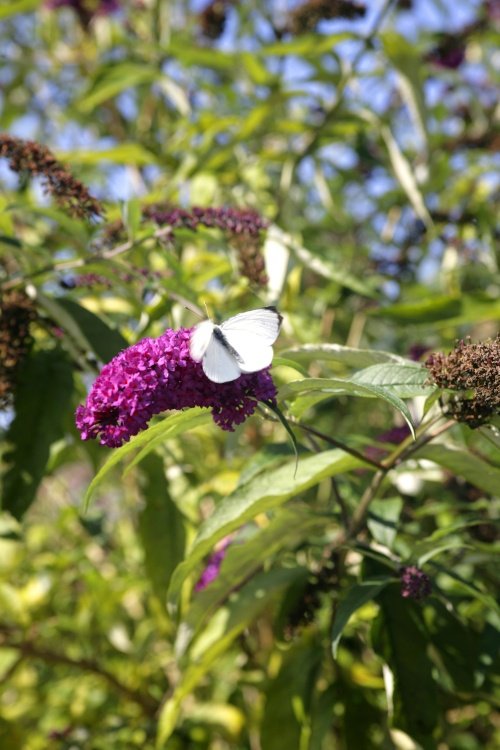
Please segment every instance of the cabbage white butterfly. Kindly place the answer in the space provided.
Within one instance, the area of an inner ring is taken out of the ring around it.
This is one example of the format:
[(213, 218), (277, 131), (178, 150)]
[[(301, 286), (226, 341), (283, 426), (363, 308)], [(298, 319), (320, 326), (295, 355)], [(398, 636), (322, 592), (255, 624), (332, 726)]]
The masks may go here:
[(282, 320), (282, 317), (274, 307), (266, 307), (238, 314), (219, 325), (215, 324), (210, 320), (203, 321), (195, 327), (190, 340), (190, 351), (192, 359), (197, 362), (201, 361), (204, 372), (212, 382), (223, 383), (235, 380), (243, 373), (254, 373), (267, 367), (272, 363), (273, 352), (272, 345), (278, 336)]

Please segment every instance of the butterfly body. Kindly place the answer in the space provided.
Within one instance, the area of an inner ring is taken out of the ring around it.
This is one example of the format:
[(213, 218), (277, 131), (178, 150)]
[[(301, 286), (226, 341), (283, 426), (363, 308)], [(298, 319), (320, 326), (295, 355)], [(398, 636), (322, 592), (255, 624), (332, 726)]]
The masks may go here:
[(271, 365), (273, 354), (272, 347), (279, 333), (282, 317), (273, 306), (237, 314), (218, 326), (209, 320), (204, 321), (196, 326), (191, 337), (190, 346), (191, 357), (198, 362), (202, 362), (203, 371), (212, 382), (220, 383), (229, 382), (238, 378), (241, 374), (256, 372)]

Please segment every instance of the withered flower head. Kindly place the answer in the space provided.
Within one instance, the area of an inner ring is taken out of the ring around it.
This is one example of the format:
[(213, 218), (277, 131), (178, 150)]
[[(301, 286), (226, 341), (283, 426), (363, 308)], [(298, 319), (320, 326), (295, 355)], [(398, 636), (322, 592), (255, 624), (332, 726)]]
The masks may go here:
[(47, 147), (39, 143), (20, 139), (4, 133), (0, 135), (0, 157), (8, 159), (10, 168), (17, 173), (26, 174), (33, 177), (41, 177), (47, 192), (54, 197), (57, 203), (71, 214), (80, 218), (90, 219), (101, 216), (103, 212), (103, 207), (90, 193), (87, 188), (68, 171), (55, 157)]
[(500, 413), (500, 336), (493, 340), (474, 344), (461, 340), (450, 354), (433, 353), (425, 363), (431, 374), (433, 381), (440, 387), (454, 391), (446, 404), (446, 410), (453, 418), (474, 428), (486, 423), (495, 415)]
[(30, 325), (36, 316), (31, 299), (21, 292), (17, 291), (12, 291), (3, 295), (0, 301), (0, 409), (6, 407), (9, 403), (14, 390), (18, 368), (31, 347), (32, 339), (30, 332)]
[(366, 8), (364, 4), (353, 0), (308, 0), (298, 6), (289, 14), (287, 28), (288, 32), (294, 35), (298, 35), (314, 31), (321, 20), (331, 20), (337, 18), (344, 18), (350, 20), (365, 16)]
[(55, 10), (64, 6), (72, 8), (78, 17), (84, 29), (87, 29), (95, 17), (109, 15), (119, 10), (121, 6), (120, 0), (45, 0), (45, 5), (48, 9)]
[(223, 34), (226, 24), (228, 7), (231, 3), (230, 0), (211, 0), (198, 15), (198, 18), (203, 35), (209, 39), (217, 40)]
[(143, 209), (143, 215), (161, 226), (170, 225), (174, 231), (178, 226), (196, 231), (199, 225), (211, 228), (216, 228), (226, 233), (229, 241), (237, 253), (240, 273), (254, 283), (260, 286), (265, 286), (267, 279), (261, 245), (261, 232), (269, 224), (257, 212), (251, 209), (244, 209), (233, 207), (194, 207), (190, 210), (183, 209), (173, 206), (159, 204), (147, 206)]

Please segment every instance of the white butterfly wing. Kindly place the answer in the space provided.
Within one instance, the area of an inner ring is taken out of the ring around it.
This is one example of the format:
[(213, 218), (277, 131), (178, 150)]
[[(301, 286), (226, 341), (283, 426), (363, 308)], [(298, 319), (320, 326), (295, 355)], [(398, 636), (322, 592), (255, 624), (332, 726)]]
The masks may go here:
[(273, 348), (269, 345), (263, 345), (260, 339), (254, 336), (246, 336), (244, 340), (240, 340), (235, 348), (239, 356), (238, 363), (241, 372), (246, 373), (256, 372), (270, 366), (273, 358)]
[(214, 325), (209, 319), (196, 325), (191, 335), (190, 344), (190, 353), (193, 360), (199, 362), (202, 360), (213, 336)]
[(203, 357), (202, 364), (203, 369), (206, 375), (212, 382), (219, 383), (223, 383), (232, 381), (238, 378), (242, 372), (238, 363), (229, 350), (213, 335)]
[(236, 315), (230, 318), (218, 327), (228, 345), (227, 347), (214, 332), (215, 328), (214, 324), (208, 320), (197, 325), (193, 331), (190, 342), (190, 351), (192, 359), (197, 362), (201, 362), (206, 376), (213, 382), (220, 383), (229, 382), (236, 379), (243, 373), (256, 372), (270, 366), (273, 356), (272, 346), (279, 333), (282, 317), (274, 308), (261, 308)]
[(255, 337), (262, 345), (272, 345), (275, 341), (279, 334), (282, 318), (275, 308), (267, 307), (241, 313), (228, 319), (220, 325), (221, 330), (228, 341), (239, 352), (237, 347), (233, 342), (242, 341), (247, 336)]
[(238, 363), (241, 372), (246, 373), (256, 372), (270, 366), (273, 356), (272, 345), (278, 336), (282, 319), (279, 313), (273, 308), (261, 308), (236, 315), (223, 323), (220, 327), (227, 341), (239, 356)]

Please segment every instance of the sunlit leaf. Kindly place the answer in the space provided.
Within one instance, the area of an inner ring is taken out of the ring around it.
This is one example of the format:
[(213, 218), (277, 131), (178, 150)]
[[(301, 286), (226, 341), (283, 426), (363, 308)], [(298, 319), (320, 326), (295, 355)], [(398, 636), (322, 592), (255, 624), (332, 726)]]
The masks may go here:
[(92, 496), (97, 488), (109, 475), (112, 470), (125, 458), (137, 453), (133, 460), (135, 465), (141, 461), (158, 446), (192, 428), (206, 424), (212, 420), (209, 412), (200, 408), (195, 408), (167, 416), (158, 423), (150, 427), (134, 437), (127, 443), (111, 452), (108, 458), (90, 484), (84, 498), (84, 508), (88, 508)]
[(261, 613), (268, 610), (281, 595), (284, 589), (292, 583), (297, 574), (296, 569), (276, 569), (258, 575), (243, 588), (239, 590), (229, 602), (214, 615), (212, 626), (208, 625), (205, 631), (206, 637), (197, 656), (185, 670), (172, 696), (166, 701), (159, 715), (157, 744), (157, 748), (163, 748), (174, 730), (177, 723), (184, 699), (200, 682), (213, 663), (225, 652), (229, 644)]
[(411, 398), (421, 395), (427, 395), (436, 388), (429, 383), (429, 372), (424, 366), (413, 363), (385, 363), (370, 366), (354, 374), (351, 379), (352, 382), (378, 386), (390, 389), (392, 393), (401, 398)]
[(288, 383), (281, 388), (279, 394), (281, 399), (289, 399), (298, 394), (315, 395), (322, 395), (326, 398), (345, 395), (367, 398), (379, 398), (385, 401), (400, 412), (406, 421), (412, 432), (414, 432), (413, 418), (407, 406), (391, 386), (383, 386), (367, 383), (359, 383), (355, 379), (327, 378), (304, 378), (303, 380), (295, 381)]
[(266, 472), (238, 488), (219, 505), (211, 516), (202, 526), (186, 560), (175, 571), (170, 588), (169, 597), (174, 605), (184, 580), (196, 567), (203, 557), (209, 553), (218, 541), (258, 514), (275, 508), (290, 498), (312, 487), (326, 477), (330, 477), (364, 464), (360, 460), (339, 450), (331, 450), (312, 456), (300, 459), (296, 475), (294, 463), (288, 462), (271, 473)]

